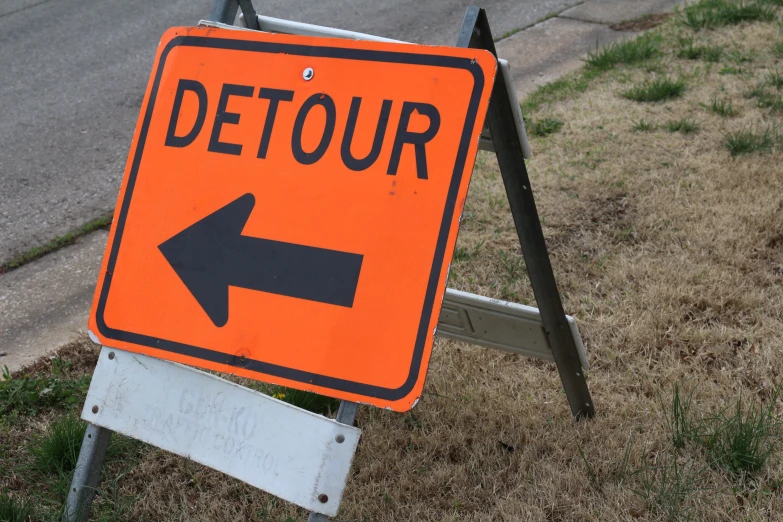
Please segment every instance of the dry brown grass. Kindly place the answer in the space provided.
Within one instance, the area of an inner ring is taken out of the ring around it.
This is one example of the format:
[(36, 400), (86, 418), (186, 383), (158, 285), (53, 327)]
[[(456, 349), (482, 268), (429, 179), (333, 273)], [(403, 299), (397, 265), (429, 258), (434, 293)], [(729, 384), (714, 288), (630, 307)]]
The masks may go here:
[[(534, 157), (528, 167), (566, 311), (578, 318), (592, 364), (588, 379), (598, 414), (592, 421), (573, 423), (554, 365), (443, 340), (437, 341), (423, 398), (413, 412), (402, 414), (361, 407), (357, 419), (363, 435), (338, 519), (370, 521), (609, 521), (665, 519), (661, 505), (638, 496), (642, 478), (629, 472), (674, 458), (704, 470), (682, 505), (693, 520), (780, 520), (782, 509), (783, 462), (775, 455), (760, 475), (742, 480), (708, 467), (705, 455), (693, 448), (673, 453), (659, 397), (669, 398), (675, 382), (695, 390), (694, 401), (702, 412), (717, 411), (741, 395), (765, 400), (781, 380), (783, 339), (783, 175), (781, 152), (731, 157), (723, 145), (724, 133), (773, 120), (774, 116), (741, 95), (762, 80), (777, 61), (771, 48), (783, 35), (774, 23), (756, 23), (695, 35), (705, 44), (756, 51), (755, 62), (740, 64), (746, 75), (719, 75), (723, 65), (675, 59), (676, 35), (683, 30), (670, 21), (659, 29), (669, 42), (666, 57), (657, 65), (618, 69), (595, 80), (584, 94), (540, 108), (530, 117), (564, 120), (561, 132), (533, 141)], [(118, 498), (128, 501), (116, 519), (212, 521), (305, 519), (307, 514), (232, 479), (156, 449), (146, 448), (131, 471), (117, 481)], [(483, 152), (477, 162), (458, 245), (467, 254), (453, 265), (451, 287), (534, 305), (496, 162)], [(633, 83), (655, 75), (654, 69), (685, 78), (689, 89), (683, 98), (658, 104), (638, 104), (620, 96)], [(7, 449), (43, 427), (46, 415), (2, 432), (1, 445)], [(709, 113), (704, 106), (717, 94), (731, 99), (739, 114), (728, 119)], [(689, 117), (701, 123), (701, 131), (688, 135), (665, 132), (666, 121)], [(0, 475), (0, 487), (21, 495), (35, 486), (10, 472)], [(632, 132), (633, 120), (656, 121), (659, 131)], [(111, 498), (98, 499), (99, 511), (111, 513)], [(12, 459), (26, 459), (24, 448), (14, 451)]]

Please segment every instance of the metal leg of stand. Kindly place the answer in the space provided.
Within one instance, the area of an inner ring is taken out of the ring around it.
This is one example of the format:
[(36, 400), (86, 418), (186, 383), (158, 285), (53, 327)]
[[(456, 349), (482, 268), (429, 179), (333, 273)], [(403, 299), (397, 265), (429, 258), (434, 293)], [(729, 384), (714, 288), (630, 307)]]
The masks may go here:
[(259, 28), (255, 10), (254, 9), (251, 0), (216, 0), (212, 12), (210, 16), (210, 20), (227, 24), (233, 24), (237, 15), (238, 7), (242, 9), (248, 28), (258, 30)]
[[(593, 416), (595, 412), (574, 339), (567, 321), (551, 265), (524, 159), (523, 152), (505, 83), (499, 78), (495, 81), (487, 116), (487, 121), (507, 194), (513, 218), (530, 278), (531, 284), (540, 312), (545, 331), (573, 414), (576, 419)], [(467, 9), (459, 35), (457, 46), (485, 49), (497, 56), (485, 10), (472, 6)]]
[(237, 0), (216, 0), (214, 4), (212, 12), (209, 19), (220, 23), (233, 24), (239, 7), (239, 4)]
[(113, 432), (109, 430), (89, 423), (86, 430), (66, 502), (64, 519), (68, 522), (82, 522), (87, 520), (100, 476), (102, 464)]
[[(341, 401), (336, 418), (337, 422), (351, 426), (353, 426), (358, 405), (357, 403), (346, 401)], [(330, 519), (325, 515), (319, 513), (311, 512), (308, 517), (307, 522), (326, 522)]]

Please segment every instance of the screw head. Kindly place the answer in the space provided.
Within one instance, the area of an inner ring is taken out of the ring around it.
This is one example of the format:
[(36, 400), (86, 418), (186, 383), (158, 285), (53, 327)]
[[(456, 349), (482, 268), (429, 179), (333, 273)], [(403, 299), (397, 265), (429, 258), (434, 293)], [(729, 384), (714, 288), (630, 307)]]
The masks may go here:
[(92, 413), (97, 414), (99, 410), (99, 407), (96, 405), (95, 404), (92, 408)]
[(111, 361), (112, 360), (115, 358), (115, 354), (114, 352), (110, 352), (108, 355), (108, 357)]
[(303, 78), (308, 81), (313, 78), (314, 74), (314, 70), (312, 68), (308, 67), (303, 72)]
[(327, 503), (329, 499), (327, 498), (329, 497), (325, 494), (320, 494), (318, 497), (319, 502), (323, 503)]
[(335, 438), (336, 442), (339, 443), (343, 443), (345, 440), (345, 438), (343, 434), (338, 434)]

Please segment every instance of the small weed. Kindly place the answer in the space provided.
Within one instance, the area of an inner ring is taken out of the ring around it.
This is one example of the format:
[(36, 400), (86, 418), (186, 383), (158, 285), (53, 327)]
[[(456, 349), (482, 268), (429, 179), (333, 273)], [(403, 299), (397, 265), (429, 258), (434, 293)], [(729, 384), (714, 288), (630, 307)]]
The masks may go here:
[(730, 66), (724, 66), (718, 73), (718, 74), (723, 75), (735, 75), (744, 74), (745, 70), (741, 68), (738, 68)]
[(464, 247), (457, 247), (454, 252), (453, 260), (457, 262), (464, 261), (470, 258), (470, 253), (468, 249)]
[(777, 69), (773, 70), (775, 71), (770, 71), (767, 76), (767, 84), (779, 90), (783, 87), (783, 74)]
[(667, 77), (661, 77), (635, 86), (623, 93), (623, 96), (631, 100), (639, 102), (656, 102), (674, 98), (681, 97), (686, 89), (685, 83), (682, 79), (672, 80)]
[(723, 54), (724, 50), (722, 46), (706, 46), (701, 48), (700, 48), (703, 60), (707, 62), (714, 63), (720, 61)]
[(717, 420), (717, 427), (708, 440), (708, 448), (715, 464), (736, 475), (759, 472), (764, 466), (769, 457), (776, 451), (781, 439), (781, 422), (773, 413), (781, 390), (779, 386), (766, 405), (752, 401), (745, 406), (740, 396), (734, 406), (720, 413)]
[(87, 424), (72, 413), (56, 420), (49, 428), (45, 434), (34, 440), (31, 449), (33, 457), (33, 470), (43, 473), (54, 472), (58, 474), (67, 474), (75, 468)]
[(580, 455), (585, 466), (587, 475), (589, 480), (594, 487), (601, 489), (600, 483), (597, 475), (593, 467), (587, 458), (581, 446), (577, 440), (577, 449)]
[(62, 364), (58, 359), (53, 359), (52, 376), (27, 375), (13, 377), (7, 367), (4, 368), (3, 378), (0, 382), (0, 417), (12, 413), (19, 415), (36, 415), (40, 409), (47, 407), (62, 407), (75, 405), (81, 403), (86, 395), (90, 380), (90, 376), (84, 376), (77, 379), (69, 379), (66, 374), (67, 366)]
[(663, 514), (669, 520), (675, 520), (687, 515), (691, 508), (686, 503), (689, 498), (701, 488), (701, 484), (706, 468), (700, 466), (692, 459), (681, 461), (676, 454), (663, 454), (654, 466), (646, 463), (633, 474), (638, 477), (639, 487), (632, 491), (642, 499), (650, 510)]
[(746, 99), (756, 98), (760, 100), (763, 99), (768, 98), (770, 95), (763, 84), (760, 84), (755, 87), (743, 93), (743, 97)]
[(679, 58), (694, 60), (702, 60), (713, 63), (720, 61), (725, 49), (721, 46), (695, 46), (692, 39), (686, 39), (681, 41), (681, 47), (677, 54)]
[(502, 264), (507, 276), (508, 282), (513, 282), (519, 279), (524, 269), (522, 256), (518, 254), (510, 254), (500, 249), (499, 256)]
[(754, 130), (751, 125), (750, 127), (724, 135), (724, 145), (734, 157), (741, 155), (750, 154), (756, 152), (770, 152), (779, 140), (777, 129), (773, 126), (762, 130)]
[(722, 117), (731, 117), (737, 115), (737, 110), (733, 107), (733, 103), (731, 99), (719, 99), (716, 95), (712, 100), (711, 104), (707, 107), (709, 112), (718, 115)]
[(693, 389), (684, 399), (680, 393), (679, 384), (675, 384), (672, 396), (671, 405), (671, 410), (667, 407), (661, 395), (659, 395), (659, 399), (673, 446), (678, 449), (684, 448), (687, 442), (700, 441), (703, 430), (702, 424), (694, 419), (692, 409), (692, 405)]
[(683, 134), (689, 134), (697, 132), (700, 128), (700, 124), (694, 120), (685, 118), (678, 120), (672, 120), (667, 123), (667, 130), (672, 133), (675, 132), (679, 132)]
[(632, 130), (638, 132), (647, 132), (654, 131), (658, 126), (653, 122), (642, 119), (638, 121), (632, 121), (633, 125)]
[(27, 522), (34, 519), (35, 512), (31, 503), (21, 499), (17, 499), (5, 494), (0, 494), (0, 521), (5, 522)]
[(734, 63), (738, 64), (747, 63), (751, 63), (755, 60), (756, 56), (755, 50), (751, 50), (744, 52), (737, 48), (735, 48), (727, 53), (728, 60)]
[(604, 71), (614, 68), (618, 64), (632, 65), (652, 58), (661, 54), (660, 50), (662, 39), (660, 35), (649, 33), (633, 40), (612, 43), (600, 49), (597, 43), (595, 52), (590, 52), (585, 60), (588, 67), (595, 70)]
[(783, 41), (778, 41), (773, 47), (772, 52), (775, 57), (779, 58), (783, 58)]
[(526, 122), (525, 127), (528, 133), (533, 136), (544, 137), (557, 132), (563, 127), (564, 122), (553, 118), (544, 118), (540, 120), (530, 120), (530, 123)]
[(778, 94), (773, 94), (767, 90), (764, 84), (760, 84), (742, 95), (747, 99), (756, 98), (758, 108), (769, 108), (773, 112), (783, 112), (783, 98)]

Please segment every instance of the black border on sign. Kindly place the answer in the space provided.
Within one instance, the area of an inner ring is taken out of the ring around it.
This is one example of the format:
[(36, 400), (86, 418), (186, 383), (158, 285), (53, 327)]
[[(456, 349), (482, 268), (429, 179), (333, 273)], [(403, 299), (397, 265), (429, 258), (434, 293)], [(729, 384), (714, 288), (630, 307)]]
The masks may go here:
[[(251, 371), (340, 391), (392, 401), (404, 398), (414, 387), (418, 379), (441, 270), (467, 155), (485, 81), (480, 66), (471, 59), (434, 55), (333, 47), (324, 47), (193, 36), (180, 36), (172, 39), (162, 51), (150, 93), (118, 218), (96, 313), (96, 322), (100, 333), (107, 338), (176, 353), (202, 360), (233, 366)], [(164, 339), (110, 328), (104, 320), (105, 308), (122, 237), (163, 71), (168, 54), (177, 46), (201, 47), (277, 54), (282, 53), (295, 55), (464, 69), (473, 76), (474, 83), (440, 227), (410, 368), (406, 381), (399, 388), (387, 388), (304, 371)]]

